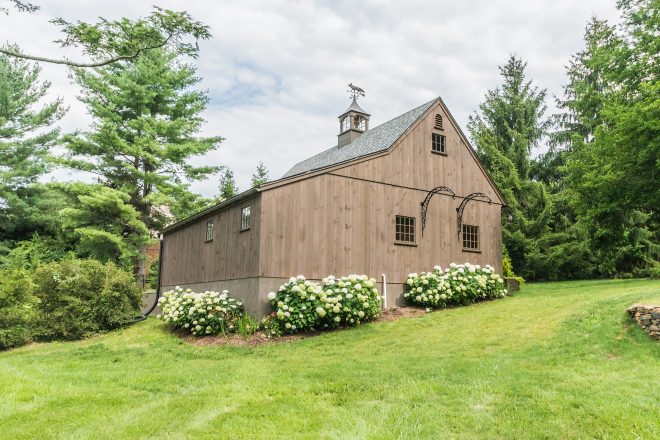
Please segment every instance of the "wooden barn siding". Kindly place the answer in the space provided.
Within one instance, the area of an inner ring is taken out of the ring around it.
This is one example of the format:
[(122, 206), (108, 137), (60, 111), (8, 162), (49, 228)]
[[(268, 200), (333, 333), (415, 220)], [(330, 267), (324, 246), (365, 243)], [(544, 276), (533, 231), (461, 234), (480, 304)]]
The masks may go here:
[[(257, 195), (203, 218), (178, 230), (165, 234), (164, 239), (162, 284), (166, 286), (198, 284), (220, 280), (239, 279), (258, 276), (259, 240), (260, 229), (259, 225), (261, 198)], [(240, 232), (241, 211), (244, 206), (251, 206), (251, 229)], [(214, 241), (205, 242), (207, 220), (214, 219)]]
[[(428, 112), (426, 117), (418, 122), (411, 132), (395, 145), (390, 154), (378, 157), (333, 171), (333, 173), (428, 190), (438, 186), (447, 186), (453, 189), (457, 195), (464, 196), (474, 192), (482, 192), (487, 194), (496, 202), (500, 202), (497, 194), (478, 164), (459, 134), (458, 129), (452, 125), (451, 120), (442, 107), (438, 104)], [(446, 136), (446, 155), (431, 153), (431, 133), (438, 133)], [(443, 116), (444, 130), (434, 130), (434, 117), (439, 113)]]
[[(263, 213), (261, 255), (269, 257), (261, 259), (259, 274), (266, 277), (287, 277), (300, 274), (317, 279), (328, 274), (365, 273), (378, 278), (384, 271), (392, 283), (402, 283), (409, 272), (431, 269), (434, 265), (468, 261), (477, 264), (492, 264), (501, 274), (501, 256), (500, 205), (472, 201), (464, 211), (463, 222), (480, 226), (481, 253), (464, 252), (457, 233), (456, 210), (462, 199), (435, 195), (428, 209), (426, 229), (421, 237), (421, 204), (428, 190), (441, 185), (451, 187), (460, 197), (475, 192), (485, 192), (497, 203), (498, 196), (442, 108), (438, 104), (389, 154), (368, 160), (288, 185), (277, 187), (263, 193), (262, 208)], [(417, 247), (394, 245), (394, 215), (414, 216), (417, 223)], [(446, 135), (447, 156), (431, 153), (431, 135), (434, 131)], [(435, 113), (443, 114), (444, 131), (437, 131), (433, 129)], [(421, 189), (406, 189), (357, 179), (364, 179)]]
[[(456, 230), (456, 208), (461, 200), (436, 195), (428, 208), (427, 225), (422, 238), (421, 231), (421, 204), (426, 192), (382, 185), (330, 175), (322, 175), (296, 184), (277, 188), (265, 194), (261, 204), (263, 213), (261, 255), (269, 257), (260, 259), (260, 277), (286, 277), (302, 274), (310, 278), (321, 278), (328, 274), (345, 275), (351, 273), (364, 273), (379, 278), (381, 273), (385, 273), (391, 283), (402, 283), (411, 271), (431, 270), (434, 265), (468, 261), (477, 264), (492, 264), (501, 270), (500, 206), (476, 202), (470, 203), (464, 211), (464, 223), (480, 225), (481, 253), (464, 252)], [(394, 215), (414, 216), (417, 220), (417, 246), (394, 245)]]

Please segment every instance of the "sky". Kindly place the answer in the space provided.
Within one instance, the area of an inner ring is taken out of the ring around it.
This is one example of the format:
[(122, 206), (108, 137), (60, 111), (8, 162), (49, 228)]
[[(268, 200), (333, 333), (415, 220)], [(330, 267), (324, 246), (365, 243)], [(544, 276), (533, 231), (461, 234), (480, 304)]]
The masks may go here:
[[(615, 0), (425, 0), (299, 1), (123, 0), (103, 1), (81, 0), (32, 1), (42, 7), (37, 13), (0, 15), (0, 42), (18, 43), (24, 52), (36, 55), (82, 57), (59, 48), (53, 41), (60, 37), (57, 27), (47, 22), (55, 17), (87, 21), (146, 16), (154, 4), (164, 8), (187, 11), (195, 18), (210, 26), (214, 38), (201, 42), (199, 58), (193, 61), (202, 79), (198, 87), (207, 90), (211, 101), (203, 114), (206, 121), (202, 135), (219, 135), (225, 138), (219, 149), (193, 162), (231, 167), (241, 190), (248, 189), (251, 176), (260, 160), (266, 163), (271, 180), (282, 176), (294, 163), (336, 145), (339, 124), (337, 118), (350, 104), (347, 84), (352, 82), (367, 91), (359, 103), (371, 116), (370, 124), (372, 128), (440, 95), (463, 130), (487, 91), (500, 83), (498, 68), (512, 53), (528, 61), (528, 75), (539, 87), (548, 89), (548, 112), (554, 111), (554, 96), (561, 96), (565, 69), (571, 55), (582, 48), (584, 27), (591, 15), (618, 22)], [(68, 77), (67, 67), (43, 64), (42, 78), (51, 82), (51, 97), (60, 96), (70, 109), (59, 125), (65, 132), (85, 129), (92, 120), (77, 98), (78, 90)], [(193, 190), (209, 197), (217, 194), (218, 176), (191, 185)], [(65, 179), (85, 178), (76, 172), (59, 171), (50, 178)]]

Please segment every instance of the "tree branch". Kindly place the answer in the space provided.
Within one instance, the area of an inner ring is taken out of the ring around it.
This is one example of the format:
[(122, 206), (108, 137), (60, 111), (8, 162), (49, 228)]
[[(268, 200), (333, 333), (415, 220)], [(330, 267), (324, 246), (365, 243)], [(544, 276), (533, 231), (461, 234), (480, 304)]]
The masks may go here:
[(101, 67), (118, 61), (134, 59), (139, 56), (142, 52), (163, 47), (167, 45), (173, 36), (171, 33), (167, 38), (157, 45), (143, 47), (136, 50), (136, 52), (130, 55), (120, 55), (109, 58), (99, 62), (87, 63), (74, 62), (65, 58), (59, 59), (30, 55), (0, 47), (0, 53), (10, 56), (35, 61), (48, 62), (46, 63), (65, 65), (72, 67), (89, 68)]

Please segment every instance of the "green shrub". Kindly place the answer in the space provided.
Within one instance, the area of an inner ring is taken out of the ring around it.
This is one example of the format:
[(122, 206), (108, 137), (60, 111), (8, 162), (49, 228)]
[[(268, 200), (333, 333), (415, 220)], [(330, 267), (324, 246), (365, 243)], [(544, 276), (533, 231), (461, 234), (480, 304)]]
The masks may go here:
[(159, 267), (159, 260), (154, 260), (151, 264), (148, 271), (147, 280), (147, 284), (153, 289), (157, 289), (158, 285)]
[(37, 332), (36, 336), (42, 340), (65, 339), (78, 339), (102, 331), (113, 329), (133, 320), (139, 313), (141, 302), (141, 292), (132, 274), (119, 268), (113, 263), (102, 263), (95, 260), (85, 260), (71, 259), (47, 264), (37, 269), (33, 277), (35, 294), (40, 300)]
[(273, 314), (268, 320), (268, 325), (272, 327), (275, 319), (279, 325), (280, 333), (291, 333), (318, 330), (336, 327), (342, 325), (357, 325), (375, 318), (379, 315), (381, 308), (381, 298), (378, 293), (374, 279), (370, 279), (365, 275), (351, 275), (337, 279), (333, 275), (323, 279), (321, 284), (307, 280), (303, 275), (291, 278), (288, 282), (281, 286), (278, 292), (271, 292), (268, 297), (274, 310)]
[[(171, 327), (188, 331), (197, 336), (233, 332), (237, 330), (237, 321), (243, 314), (242, 302), (230, 297), (226, 290), (221, 293), (210, 291), (198, 293), (194, 292), (190, 289), (185, 290), (177, 286), (174, 290), (165, 292), (159, 300), (159, 304), (163, 314), (156, 317), (162, 319)], [(242, 330), (248, 332), (247, 327)], [(247, 324), (242, 323), (245, 327)]]
[(23, 270), (5, 270), (0, 272), (0, 349), (4, 349), (19, 346), (28, 342), (32, 336), (32, 330), (35, 313), (34, 307), (36, 300), (32, 293), (32, 283), (28, 272)]
[(442, 308), (451, 306), (462, 305), (484, 300), (504, 297), (508, 293), (505, 288), (503, 279), (488, 264), (484, 267), (467, 263), (460, 265), (452, 263), (448, 269), (442, 270), (440, 266), (436, 266), (432, 272), (414, 273), (409, 274), (406, 284), (406, 289), (404, 296), (411, 304), (432, 308)]

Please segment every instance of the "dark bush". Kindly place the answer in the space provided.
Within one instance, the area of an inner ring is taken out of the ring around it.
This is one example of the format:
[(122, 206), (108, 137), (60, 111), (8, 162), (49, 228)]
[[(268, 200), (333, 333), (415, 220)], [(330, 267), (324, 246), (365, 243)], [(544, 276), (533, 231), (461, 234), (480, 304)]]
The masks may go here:
[(34, 306), (36, 301), (32, 293), (32, 284), (28, 272), (21, 270), (5, 270), (0, 272), (0, 349), (4, 349), (18, 346), (24, 344), (30, 340), (32, 335), (32, 325), (35, 314)]
[(132, 275), (111, 263), (102, 263), (95, 260), (84, 260), (70, 259), (44, 265), (36, 270), (33, 277), (35, 295), (40, 299), (38, 323), (35, 337), (42, 340), (65, 339), (78, 339), (98, 332), (117, 328), (134, 319), (139, 314), (141, 299), (141, 292)]
[(158, 285), (159, 267), (159, 260), (154, 260), (150, 265), (147, 277), (147, 284), (153, 289), (157, 289)]

